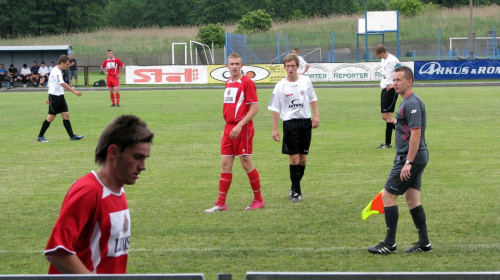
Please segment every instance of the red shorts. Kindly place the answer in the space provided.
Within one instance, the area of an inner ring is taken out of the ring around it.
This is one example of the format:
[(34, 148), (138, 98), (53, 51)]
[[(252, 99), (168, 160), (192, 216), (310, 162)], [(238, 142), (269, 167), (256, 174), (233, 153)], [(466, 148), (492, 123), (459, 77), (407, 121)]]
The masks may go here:
[(232, 130), (237, 124), (226, 124), (224, 129), (224, 133), (222, 137), (221, 144), (221, 155), (226, 156), (235, 156), (252, 155), (252, 142), (254, 134), (254, 126), (252, 121), (243, 126), (240, 133), (236, 139), (230, 139), (229, 136)]
[(120, 82), (118, 77), (109, 75), (107, 77), (107, 87), (110, 88), (114, 87), (118, 87), (120, 86)]

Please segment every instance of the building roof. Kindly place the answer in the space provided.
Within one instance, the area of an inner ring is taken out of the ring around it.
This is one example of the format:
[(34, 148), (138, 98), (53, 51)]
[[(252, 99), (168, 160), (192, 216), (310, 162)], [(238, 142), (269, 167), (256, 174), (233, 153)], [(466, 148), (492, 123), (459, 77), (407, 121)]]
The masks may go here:
[(62, 50), (66, 50), (71, 49), (71, 45), (42, 45), (38, 46), (0, 46), (0, 51), (49, 51)]

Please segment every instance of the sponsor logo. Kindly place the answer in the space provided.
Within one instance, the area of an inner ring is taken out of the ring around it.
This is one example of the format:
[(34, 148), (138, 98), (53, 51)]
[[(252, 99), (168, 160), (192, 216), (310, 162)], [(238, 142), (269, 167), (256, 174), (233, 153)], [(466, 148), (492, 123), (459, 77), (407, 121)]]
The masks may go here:
[(412, 114), (417, 112), (416, 108), (415, 110), (412, 110), (411, 112)]
[(289, 94), (286, 94), (285, 97), (288, 97), (293, 96), (293, 93)]
[(295, 99), (293, 100), (292, 100), (290, 105), (289, 106), (290, 109), (301, 108), (305, 107), (304, 106), (304, 104), (299, 102), (301, 101), (299, 99)]
[(115, 239), (114, 253), (126, 252), (129, 248), (130, 242), (130, 236), (126, 236), (121, 238)]
[(369, 79), (370, 68), (368, 66), (361, 64), (343, 64), (333, 69), (332, 74), (333, 72), (333, 80), (365, 80)]
[[(266, 69), (261, 67), (255, 66), (243, 66), (242, 69), (242, 74), (248, 77), (253, 81), (257, 81), (262, 80), (266, 78), (270, 75), (270, 72)], [(211, 70), (210, 76), (214, 79), (219, 81), (226, 82), (231, 76), (230, 72), (226, 66), (222, 66), (218, 68), (217, 68), (212, 71)]]
[(175, 83), (186, 82), (187, 83), (195, 81), (199, 79), (199, 74), (198, 69), (194, 68), (184, 68), (182, 72), (165, 72), (160, 68), (154, 69), (153, 67), (148, 69), (137, 69), (133, 72), (135, 76), (133, 80), (134, 83), (147, 83), (152, 82), (159, 83), (166, 82), (171, 83)]
[(440, 63), (436, 62), (429, 62), (425, 64), (419, 69), (419, 74), (422, 75), (452, 75), (465, 74), (463, 75), (469, 74), (470, 70), (470, 67), (464, 66), (466, 67), (455, 67), (457, 66), (442, 67)]

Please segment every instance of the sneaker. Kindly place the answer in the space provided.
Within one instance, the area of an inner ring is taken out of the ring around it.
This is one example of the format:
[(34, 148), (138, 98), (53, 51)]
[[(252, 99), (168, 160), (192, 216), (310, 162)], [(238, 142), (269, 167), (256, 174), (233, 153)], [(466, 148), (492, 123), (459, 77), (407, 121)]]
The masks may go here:
[(288, 199), (291, 200), (293, 199), (293, 190), (291, 189), (290, 188), (289, 193)]
[(79, 136), (81, 135), (75, 135), (72, 137), (70, 137), (71, 142), (72, 141), (76, 140), (80, 140), (85, 137), (83, 135)]
[(301, 202), (302, 200), (302, 195), (300, 194), (295, 193), (293, 196), (292, 201), (293, 202)]
[(215, 205), (214, 206), (208, 209), (204, 210), (205, 213), (209, 213), (221, 211), (226, 211), (227, 209), (226, 205), (221, 206)]
[(392, 245), (393, 246), (388, 245), (383, 241), (376, 245), (377, 246), (367, 248), (368, 252), (375, 254), (387, 254), (394, 253), (396, 250), (397, 249), (396, 244)]
[(120, 107), (119, 103), (118, 105), (117, 103), (116, 107)]
[(413, 243), (413, 246), (404, 250), (403, 253), (411, 253), (416, 252), (414, 253), (421, 252), (431, 252), (432, 250), (431, 243), (430, 243), (427, 245), (421, 245), (420, 243), (416, 242), (417, 243)]
[(386, 144), (385, 142), (381, 144), (381, 145), (377, 147), (375, 148), (381, 149), (392, 148), (392, 145), (390, 144)]
[(27, 84), (25, 84), (24, 83), (23, 88), (27, 88)]
[(115, 107), (117, 105), (113, 104), (109, 107)]
[(38, 136), (40, 137), (37, 137), (37, 141), (40, 142), (48, 142), (48, 140), (44, 137), (42, 136), (43, 137)]
[(264, 201), (253, 200), (251, 204), (247, 207), (246, 206), (245, 211), (254, 210), (261, 208), (264, 208), (265, 206), (265, 205)]

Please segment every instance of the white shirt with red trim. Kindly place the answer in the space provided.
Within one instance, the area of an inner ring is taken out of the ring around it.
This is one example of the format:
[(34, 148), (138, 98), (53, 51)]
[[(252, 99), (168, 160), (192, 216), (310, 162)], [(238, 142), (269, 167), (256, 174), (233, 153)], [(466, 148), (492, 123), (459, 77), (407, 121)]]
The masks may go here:
[[(64, 250), (72, 254), (76, 254), (86, 267), (94, 274), (125, 274), (126, 270), (130, 239), (131, 227), (131, 221), (125, 192), (122, 186), (120, 193), (114, 193), (100, 182), (96, 173), (93, 171), (79, 179), (72, 185), (63, 202), (60, 214), (47, 244), (45, 254), (60, 250)], [(50, 264), (49, 274), (58, 274), (62, 273), (55, 267)]]
[(115, 76), (119, 74), (120, 72), (120, 67), (124, 67), (124, 64), (119, 58), (115, 57), (112, 59), (107, 59), (103, 62), (102, 67), (106, 69), (108, 71), (108, 75), (113, 76)]
[(250, 104), (254, 103), (258, 103), (258, 99), (255, 85), (253, 81), (246, 76), (242, 76), (238, 81), (232, 82), (230, 78), (226, 83), (226, 88), (224, 93), (223, 106), (223, 116), (227, 124), (232, 124), (237, 123), (243, 119), (246, 116), (250, 109)]
[(284, 122), (292, 119), (306, 119), (312, 117), (310, 106), (310, 103), (317, 101), (317, 97), (309, 77), (301, 75), (298, 75), (299, 79), (295, 82), (291, 82), (284, 78), (276, 84), (268, 106), (268, 110), (280, 113), (280, 117)]

